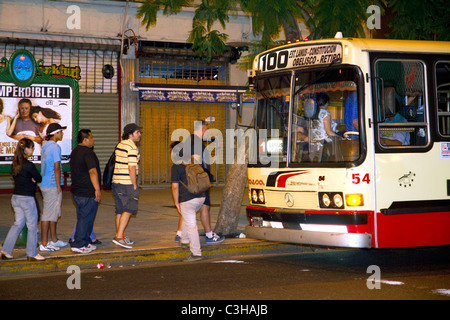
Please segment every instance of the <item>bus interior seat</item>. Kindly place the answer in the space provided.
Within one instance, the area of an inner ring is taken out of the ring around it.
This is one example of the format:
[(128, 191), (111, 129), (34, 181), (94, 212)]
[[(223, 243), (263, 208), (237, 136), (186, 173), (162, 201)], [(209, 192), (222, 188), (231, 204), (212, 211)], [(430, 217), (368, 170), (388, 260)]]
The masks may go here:
[(396, 113), (396, 105), (395, 92), (395, 88), (393, 87), (388, 87), (384, 89), (384, 113), (385, 117), (390, 117), (395, 115)]

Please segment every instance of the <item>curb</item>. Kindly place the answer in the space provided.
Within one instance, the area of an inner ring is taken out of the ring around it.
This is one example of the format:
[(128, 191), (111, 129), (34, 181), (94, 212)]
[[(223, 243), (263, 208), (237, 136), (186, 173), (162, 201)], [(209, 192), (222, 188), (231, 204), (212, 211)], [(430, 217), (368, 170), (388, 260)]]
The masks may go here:
[[(2, 261), (0, 264), (0, 278), (5, 277), (23, 276), (33, 274), (42, 274), (54, 272), (67, 272), (68, 267), (72, 265), (76, 265), (82, 270), (87, 270), (97, 268), (97, 264), (103, 264), (105, 269), (141, 265), (183, 261), (189, 253), (189, 249), (183, 249), (180, 247), (168, 247), (166, 248), (152, 248), (132, 249), (124, 251), (104, 252), (94, 252), (86, 255), (74, 254), (69, 255), (48, 257), (45, 261), (35, 262), (30, 262), (24, 259), (8, 261)], [(281, 253), (297, 253), (302, 251), (298, 245), (263, 241), (259, 240), (246, 239), (246, 241), (241, 243), (237, 243), (210, 245), (202, 247), (203, 261), (243, 255), (253, 255)]]

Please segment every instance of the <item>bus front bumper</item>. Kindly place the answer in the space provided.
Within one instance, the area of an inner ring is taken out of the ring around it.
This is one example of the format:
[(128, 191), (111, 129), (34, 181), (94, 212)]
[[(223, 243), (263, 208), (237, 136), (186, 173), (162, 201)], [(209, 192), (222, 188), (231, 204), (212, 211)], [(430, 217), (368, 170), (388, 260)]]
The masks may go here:
[(262, 227), (245, 226), (246, 238), (250, 238), (289, 243), (306, 244), (325, 246), (359, 248), (371, 248), (371, 234), (365, 233), (346, 233), (328, 232), (310, 231), (291, 229), (285, 229)]

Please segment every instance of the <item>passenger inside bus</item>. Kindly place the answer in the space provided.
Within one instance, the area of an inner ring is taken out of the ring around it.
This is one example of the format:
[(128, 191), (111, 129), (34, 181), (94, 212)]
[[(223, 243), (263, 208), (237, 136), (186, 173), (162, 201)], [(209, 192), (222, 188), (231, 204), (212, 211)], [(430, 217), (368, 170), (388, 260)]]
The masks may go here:
[[(330, 111), (326, 109), (328, 109), (329, 103), (329, 96), (323, 92), (319, 92), (316, 96), (317, 105), (319, 109), (318, 112), (317, 118), (313, 119), (311, 127), (311, 143), (310, 158), (313, 162), (315, 158), (319, 161), (323, 160), (322, 159), (322, 155), (324, 148), (325, 144), (333, 141), (333, 139), (337, 139), (341, 140), (342, 138), (332, 130), (332, 126), (333, 122)], [(328, 153), (326, 156), (330, 154)]]
[(348, 96), (345, 102), (344, 107), (344, 122), (345, 128), (343, 132), (339, 132), (344, 136), (345, 140), (341, 142), (341, 149), (344, 161), (354, 161), (358, 159), (360, 154), (359, 133), (359, 117), (358, 108), (357, 91), (352, 91)]
[[(408, 122), (405, 117), (398, 112), (400, 103), (399, 102), (399, 97), (396, 93), (395, 88), (391, 87), (385, 88), (384, 101), (384, 109), (385, 123), (406, 123)], [(385, 127), (380, 129), (380, 144), (387, 146), (391, 146), (410, 145), (410, 130), (407, 130), (407, 128), (397, 127)]]
[(308, 98), (303, 101), (303, 105), (304, 117), (300, 117), (296, 116), (294, 121), (296, 126), (295, 136), (296, 146), (296, 156), (297, 161), (317, 162), (326, 161), (336, 161), (341, 160), (341, 153), (337, 141), (341, 141), (343, 138), (333, 131), (332, 126), (335, 124), (331, 117), (331, 113), (328, 110), (329, 97), (325, 92), (321, 92), (314, 95), (315, 99)]
[[(357, 92), (353, 90), (349, 95), (346, 100), (344, 107), (344, 114), (345, 132), (352, 132), (354, 133), (359, 132), (358, 115), (358, 111)], [(347, 134), (348, 138), (352, 140), (358, 139), (358, 134)]]

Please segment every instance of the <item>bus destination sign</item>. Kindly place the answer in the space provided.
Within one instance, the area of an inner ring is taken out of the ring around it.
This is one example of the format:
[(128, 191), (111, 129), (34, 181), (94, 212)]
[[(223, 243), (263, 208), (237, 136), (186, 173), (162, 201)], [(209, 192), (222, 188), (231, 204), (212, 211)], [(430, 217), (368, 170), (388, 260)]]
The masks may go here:
[(304, 45), (295, 46), (288, 48), (282, 48), (260, 55), (258, 63), (258, 71), (263, 72), (274, 71), (299, 67), (315, 66), (316, 65), (329, 64), (335, 60), (341, 61), (342, 57), (342, 44), (334, 43), (332, 44)]

